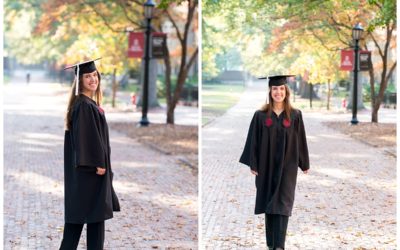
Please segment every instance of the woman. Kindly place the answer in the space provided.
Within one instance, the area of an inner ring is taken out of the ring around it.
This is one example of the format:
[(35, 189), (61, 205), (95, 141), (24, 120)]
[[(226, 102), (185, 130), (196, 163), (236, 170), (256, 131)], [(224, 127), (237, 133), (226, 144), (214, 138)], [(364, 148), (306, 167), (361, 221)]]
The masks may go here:
[(257, 190), (255, 210), (255, 214), (260, 214), (265, 213), (266, 236), (267, 244), (269, 249), (284, 249), (288, 218), (291, 214), (293, 206), (298, 167), (306, 174), (309, 168), (309, 158), (305, 132), (301, 112), (291, 107), (289, 102), (290, 94), (286, 79), (289, 75), (282, 76), (274, 76), (268, 77), (270, 90), (268, 95), (271, 102), (264, 105), (260, 110), (256, 111), (251, 122), (245, 146), (240, 162), (247, 165), (251, 168), (251, 173), (256, 176), (256, 186)]
[(64, 168), (65, 190), (65, 222), (63, 238), (60, 249), (77, 249), (83, 225), (87, 223), (87, 248), (95, 250), (103, 249), (104, 243), (104, 221), (113, 217), (113, 211), (120, 211), (119, 202), (112, 185), (113, 174), (110, 162), (110, 150), (108, 128), (104, 113), (100, 106), (102, 96), (100, 85), (100, 75), (96, 68), (94, 61), (88, 61), (65, 68), (75, 68), (76, 76), (71, 93), (66, 116), (66, 126), (64, 146)]

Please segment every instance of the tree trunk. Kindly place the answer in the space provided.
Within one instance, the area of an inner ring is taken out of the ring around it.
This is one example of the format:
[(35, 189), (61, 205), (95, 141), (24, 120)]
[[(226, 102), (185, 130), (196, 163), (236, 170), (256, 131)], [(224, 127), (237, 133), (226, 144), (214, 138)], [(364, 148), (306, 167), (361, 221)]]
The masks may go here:
[[(171, 123), (170, 121), (174, 122), (174, 120), (173, 116), (174, 110), (180, 98), (181, 93), (188, 74), (188, 69), (192, 66), (194, 62), (197, 57), (198, 52), (198, 48), (192, 55), (192, 56), (187, 64), (185, 59), (181, 64), (182, 65), (183, 63), (185, 67), (181, 67), (181, 68), (178, 74), (178, 78), (176, 83), (176, 87), (174, 91), (174, 94), (170, 96), (170, 102), (168, 103), (167, 122), (167, 123)], [(173, 117), (168, 117), (168, 115), (172, 116)]]
[[(175, 90), (173, 91), (173, 95), (171, 95), (172, 93), (171, 89), (169, 87), (169, 93), (171, 94), (166, 93), (169, 97), (170, 101), (168, 102), (167, 113), (167, 123), (169, 123), (173, 124), (174, 122), (174, 110), (180, 98), (180, 95), (187, 77), (188, 70), (193, 64), (198, 53), (198, 49), (196, 49), (196, 50), (193, 54), (188, 63), (186, 63), (186, 59), (182, 59), (181, 64), (185, 67), (181, 67), (179, 72), (178, 74), (178, 78), (176, 84)], [(169, 58), (164, 61), (169, 60)]]
[(378, 123), (378, 111), (379, 107), (377, 110), (374, 106), (372, 109), (371, 116), (371, 122), (376, 123)]
[(327, 110), (330, 110), (330, 92), (331, 94), (330, 88), (331, 90), (330, 85), (330, 79), (328, 79), (328, 84), (327, 99)]
[(375, 93), (375, 84), (374, 69), (372, 63), (370, 63), (370, 67), (369, 72), (370, 83), (371, 107), (371, 122), (376, 123), (378, 122), (378, 111), (379, 110), (375, 109), (376, 100)]
[(167, 121), (166, 119), (167, 124), (174, 124), (174, 110), (170, 108), (172, 106), (171, 89), (171, 64), (168, 46), (166, 46), (165, 51), (164, 63), (165, 65), (165, 77), (166, 91), (165, 96), (166, 94), (167, 110)]
[(396, 61), (389, 70), (389, 72), (386, 76), (387, 68), (387, 64), (384, 64), (384, 69), (383, 69), (381, 81), (380, 86), (379, 93), (374, 103), (374, 105), (372, 108), (371, 122), (378, 122), (378, 115), (377, 115), (381, 104), (384, 98), (384, 93), (387, 87), (388, 82), (392, 75), (395, 68), (396, 68), (397, 62), (398, 61)]
[[(378, 122), (378, 112), (382, 101), (384, 96), (384, 93), (387, 87), (388, 80), (390, 79), (393, 72), (397, 65), (397, 61), (395, 61), (389, 70), (388, 63), (389, 49), (392, 37), (392, 33), (396, 26), (396, 23), (393, 23), (392, 26), (386, 24), (386, 39), (384, 47), (382, 51), (382, 49), (372, 33), (369, 33), (374, 43), (377, 48), (382, 61), (382, 67), (381, 80), (379, 88), (379, 92), (377, 98), (373, 101), (371, 118), (371, 122)], [(374, 89), (371, 88), (375, 85), (373, 84), (374, 78), (370, 79), (371, 89), (371, 96), (373, 92), (374, 94)], [(370, 78), (374, 76), (374, 72), (370, 70)]]
[(114, 68), (113, 73), (112, 90), (112, 107), (115, 108), (116, 93), (117, 91), (118, 86), (116, 78), (116, 70), (118, 69)]
[(384, 77), (386, 78), (381, 81), (379, 92), (377, 97), (375, 101), (375, 105), (372, 107), (371, 122), (373, 122), (377, 123), (378, 121), (378, 112), (380, 108), (380, 106), (384, 97), (384, 93), (385, 91), (387, 86), (388, 78)]
[(173, 106), (168, 106), (167, 109), (167, 124), (174, 124), (174, 108), (171, 107)]
[(176, 82), (176, 86), (172, 100), (173, 107), (175, 108), (180, 98), (180, 95), (182, 91), (183, 87), (184, 84), (187, 76), (187, 71), (184, 69), (183, 69), (179, 72), (178, 77), (178, 78)]
[(372, 59), (369, 64), (369, 72), (368, 70), (370, 81), (370, 88), (371, 108), (373, 109), (375, 105), (375, 84), (374, 69), (372, 63)]
[(171, 65), (169, 56), (168, 47), (167, 50), (167, 55), (164, 60), (166, 67), (167, 101), (167, 123), (174, 124), (174, 112), (176, 105), (180, 99), (180, 95), (187, 77), (188, 71), (193, 64), (195, 59), (198, 53), (198, 46), (188, 61), (188, 48), (187, 44), (189, 32), (197, 5), (198, 5), (198, 1), (192, 1), (188, 0), (188, 11), (183, 33), (180, 30), (176, 22), (173, 17), (169, 13), (167, 9), (166, 13), (169, 19), (172, 23), (176, 31), (176, 34), (180, 42), (181, 48), (180, 65), (176, 84), (174, 92), (172, 90), (170, 84)]

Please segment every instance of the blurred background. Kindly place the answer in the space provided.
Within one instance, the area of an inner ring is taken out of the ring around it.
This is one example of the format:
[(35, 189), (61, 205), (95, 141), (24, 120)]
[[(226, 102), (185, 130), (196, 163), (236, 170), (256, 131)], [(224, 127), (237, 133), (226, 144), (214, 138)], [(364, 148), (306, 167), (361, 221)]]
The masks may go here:
[[(74, 76), (72, 71), (63, 71), (64, 67), (84, 60), (102, 57), (98, 64), (103, 77), (103, 81), (105, 96), (105, 104), (110, 104), (114, 107), (131, 104), (130, 95), (133, 91), (136, 95), (135, 103), (140, 105), (141, 93), (140, 85), (143, 77), (143, 67), (142, 58), (134, 58), (128, 57), (128, 39), (131, 32), (145, 32), (146, 24), (143, 14), (143, 3), (139, 1), (53, 1), (33, 0), (31, 1), (5, 1), (4, 9), (5, 13), (4, 22), (4, 66), (5, 82), (10, 83), (16, 78), (24, 82), (30, 77), (30, 81), (46, 81), (67, 84), (71, 84)], [(198, 45), (197, 29), (197, 1), (161, 1), (155, 9), (152, 19), (152, 32), (164, 32), (167, 37), (167, 52), (164, 57), (151, 59), (149, 105), (155, 107), (168, 104), (168, 96), (172, 98), (169, 108), (179, 103), (197, 107), (197, 74), (198, 68), (197, 61)], [(118, 98), (115, 92), (124, 92), (129, 93)], [(167, 83), (172, 88), (166, 88)]]
[[(231, 90), (232, 98), (259, 77), (277, 74), (293, 74), (297, 76), (291, 80), (290, 86), (293, 93), (307, 100), (294, 105), (300, 108), (312, 107), (339, 110), (351, 109), (352, 103), (353, 72), (341, 70), (341, 50), (353, 50), (352, 28), (358, 23), (363, 27), (364, 31), (359, 42), (360, 50), (371, 51), (370, 69), (359, 72), (358, 109), (366, 108), (371, 112), (370, 121), (379, 122), (379, 107), (396, 108), (396, 44), (396, 1), (349, 1), (345, 0), (325, 1), (299, 1), (295, 0), (285, 1), (221, 1), (203, 0), (202, 4), (203, 8), (202, 24), (203, 30), (202, 43), (203, 47), (202, 64), (204, 104), (203, 109), (203, 124), (213, 117), (213, 113), (218, 105), (224, 105), (222, 100), (217, 103), (208, 100), (212, 93), (222, 88)], [(311, 96), (312, 102), (308, 100)]]

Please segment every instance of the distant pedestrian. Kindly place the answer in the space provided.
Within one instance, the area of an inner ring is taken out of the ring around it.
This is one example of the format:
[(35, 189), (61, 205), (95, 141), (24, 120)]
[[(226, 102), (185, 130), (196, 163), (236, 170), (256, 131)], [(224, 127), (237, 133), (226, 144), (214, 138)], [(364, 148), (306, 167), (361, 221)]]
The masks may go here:
[(301, 111), (291, 107), (290, 102), (290, 93), (287, 84), (287, 78), (291, 75), (269, 76), (269, 84), (268, 99), (270, 99), (270, 103), (267, 101), (261, 109), (256, 111), (251, 122), (244, 150), (240, 159), (241, 163), (248, 165), (255, 176), (255, 182), (257, 190), (255, 209), (255, 214), (260, 214), (265, 213), (266, 238), (267, 244), (269, 249), (285, 249), (285, 240), (289, 216), (291, 216), (294, 201), (298, 167), (306, 174), (309, 168), (309, 157), (305, 131)]
[(28, 85), (30, 82), (30, 74), (29, 71), (26, 75), (26, 81)]
[(87, 249), (100, 250), (104, 248), (104, 221), (113, 217), (113, 211), (120, 211), (119, 202), (112, 185), (113, 173), (111, 168), (109, 136), (108, 127), (103, 110), (100, 106), (102, 97), (100, 85), (100, 75), (93, 60), (76, 64), (67, 68), (75, 68), (76, 77), (72, 89), (67, 110), (64, 151), (65, 224), (63, 238), (60, 249), (65, 250), (77, 249), (83, 225), (87, 223)]

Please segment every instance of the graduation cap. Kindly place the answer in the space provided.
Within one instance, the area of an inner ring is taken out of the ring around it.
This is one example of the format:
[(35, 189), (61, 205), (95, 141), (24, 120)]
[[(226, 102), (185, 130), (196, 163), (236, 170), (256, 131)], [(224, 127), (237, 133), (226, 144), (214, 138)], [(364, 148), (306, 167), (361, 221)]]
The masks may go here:
[[(268, 87), (275, 86), (280, 86), (286, 84), (287, 84), (287, 77), (292, 77), (296, 75), (275, 75), (273, 76), (261, 77), (257, 79), (267, 79), (268, 81)], [(267, 104), (269, 101), (269, 89), (267, 92)]]
[(94, 62), (100, 59), (102, 57), (95, 59), (77, 63), (77, 64), (72, 65), (65, 68), (64, 69), (64, 70), (72, 68), (76, 68), (75, 69), (76, 84), (75, 95), (78, 95), (79, 87), (79, 77), (86, 73), (90, 73), (96, 71), (97, 69)]
[(269, 87), (274, 86), (280, 86), (286, 84), (287, 84), (287, 77), (292, 77), (296, 75), (276, 75), (274, 76), (262, 77), (258, 79), (268, 79), (268, 85)]

